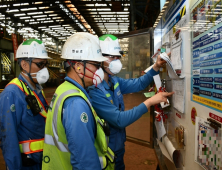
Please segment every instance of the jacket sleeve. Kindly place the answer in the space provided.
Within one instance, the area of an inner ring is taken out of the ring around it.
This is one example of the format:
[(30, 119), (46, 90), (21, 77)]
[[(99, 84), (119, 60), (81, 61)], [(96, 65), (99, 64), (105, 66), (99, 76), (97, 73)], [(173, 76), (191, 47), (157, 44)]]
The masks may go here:
[(71, 97), (65, 101), (63, 109), (63, 120), (62, 120), (65, 130), (68, 143), (68, 147), (70, 151), (71, 155), (71, 163), (73, 167), (73, 169), (84, 170), (100, 170), (101, 168), (98, 155), (96, 149), (94, 145), (95, 137), (95, 131), (96, 127), (93, 114), (92, 114), (91, 110), (86, 102), (80, 97)]
[(9, 170), (18, 170), (22, 168), (22, 164), (21, 155), (19, 147), (19, 143), (17, 135), (17, 131), (19, 123), (21, 119), (22, 111), (22, 107), (18, 99), (13, 92), (6, 92), (2, 91), (4, 92), (0, 95), (0, 127), (1, 131), (0, 136), (0, 144), (2, 151), (4, 159)]
[(144, 75), (138, 78), (132, 79), (125, 79), (117, 77), (121, 91), (122, 94), (125, 94), (137, 92), (142, 90), (146, 88), (153, 80), (153, 76), (157, 75), (159, 73), (157, 72), (152, 68), (151, 70), (150, 70)]
[(138, 106), (133, 108), (133, 109), (125, 111), (121, 111), (113, 104), (111, 104), (111, 103), (108, 99), (103, 93), (102, 91), (96, 88), (95, 87), (92, 91), (91, 89), (89, 94), (91, 98), (93, 107), (98, 115), (99, 115), (99, 117), (107, 121), (113, 126), (122, 129), (120, 128), (124, 128), (140, 118), (143, 114), (147, 112), (148, 110), (144, 103), (142, 103)]

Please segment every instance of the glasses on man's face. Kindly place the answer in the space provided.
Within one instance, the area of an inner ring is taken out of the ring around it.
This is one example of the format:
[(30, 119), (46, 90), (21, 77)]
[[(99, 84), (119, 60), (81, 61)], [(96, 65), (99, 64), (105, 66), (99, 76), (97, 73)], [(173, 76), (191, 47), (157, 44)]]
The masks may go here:
[(31, 62), (34, 63), (39, 67), (37, 68), (43, 69), (43, 68), (48, 66), (49, 62), (48, 64), (48, 61), (44, 62), (46, 61), (43, 61), (39, 62)]
[(121, 56), (109, 56), (110, 58), (115, 59), (121, 59)]
[(93, 65), (98, 69), (102, 68), (101, 67), (101, 63), (95, 63), (87, 62), (88, 64), (92, 64)]

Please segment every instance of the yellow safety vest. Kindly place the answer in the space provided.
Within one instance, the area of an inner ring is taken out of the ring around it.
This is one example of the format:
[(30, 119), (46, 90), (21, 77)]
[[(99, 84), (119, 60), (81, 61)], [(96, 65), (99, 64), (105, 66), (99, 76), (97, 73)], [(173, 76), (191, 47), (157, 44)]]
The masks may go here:
[(61, 117), (62, 115), (62, 107), (65, 101), (68, 97), (77, 96), (81, 97), (87, 102), (93, 113), (97, 128), (97, 134), (94, 145), (97, 151), (101, 166), (101, 169), (114, 170), (115, 165), (114, 162), (114, 154), (112, 150), (108, 146), (109, 141), (107, 136), (105, 134), (103, 128), (103, 123), (104, 121), (99, 118), (85, 94), (78, 88), (69, 82), (66, 81), (58, 87), (51, 101), (47, 117), (45, 132), (45, 136), (42, 169), (47, 170), (51, 169), (53, 170), (57, 169), (66, 170), (73, 170), (70, 160), (70, 152), (68, 148), (68, 142), (66, 138), (65, 130), (63, 126)]
[[(42, 152), (43, 150), (44, 138), (40, 139), (35, 139), (31, 140), (21, 141), (19, 143), (20, 152), (25, 154), (29, 154), (37, 152)], [(29, 93), (29, 92), (25, 84), (17, 78), (14, 78), (13, 80), (9, 82), (7, 86), (11, 84), (13, 84), (20, 88), (20, 90), (24, 92), (27, 96)], [(41, 101), (37, 95), (34, 91), (30, 90), (31, 94), (31, 95), (35, 96), (38, 102), (38, 104), (41, 110), (40, 115), (42, 115), (45, 119), (47, 116), (47, 112), (44, 106)], [(45, 99), (45, 95), (42, 89), (42, 93)], [(23, 83), (23, 87), (22, 85), (21, 83)], [(46, 102), (47, 104), (47, 101), (45, 100)]]

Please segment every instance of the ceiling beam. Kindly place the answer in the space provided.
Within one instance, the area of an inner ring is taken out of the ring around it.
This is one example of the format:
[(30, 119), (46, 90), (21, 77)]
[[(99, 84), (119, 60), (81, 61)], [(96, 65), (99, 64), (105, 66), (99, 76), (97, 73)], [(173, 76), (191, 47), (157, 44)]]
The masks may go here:
[(83, 12), (81, 8), (80, 6), (79, 8), (79, 4), (74, 2), (76, 2), (76, 0), (72, 0), (73, 5), (75, 6), (79, 13), (78, 14), (73, 12), (76, 16), (82, 16), (91, 27), (95, 32), (98, 36), (102, 35), (102, 33), (100, 29), (96, 26), (92, 26), (90, 21), (88, 21)]
[(135, 8), (136, 13), (141, 17), (145, 19), (147, 21), (148, 21), (148, 17), (137, 9)]
[[(147, 0), (147, 3), (144, 13), (145, 16), (146, 14), (147, 13), (150, 1), (151, 0)], [(141, 28), (143, 26), (144, 20), (144, 16), (141, 23)]]

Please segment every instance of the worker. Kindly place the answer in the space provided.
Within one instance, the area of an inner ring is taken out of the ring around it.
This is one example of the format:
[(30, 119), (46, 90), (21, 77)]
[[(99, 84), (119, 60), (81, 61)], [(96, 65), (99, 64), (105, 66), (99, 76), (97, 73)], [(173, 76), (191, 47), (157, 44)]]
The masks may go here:
[(102, 51), (102, 55), (108, 59), (103, 62), (104, 79), (102, 83), (97, 86), (98, 87), (93, 86), (89, 88), (89, 95), (92, 101), (92, 105), (99, 116), (100, 117), (108, 122), (110, 126), (110, 134), (109, 147), (113, 150), (116, 157), (115, 162), (116, 170), (121, 170), (125, 169), (124, 161), (125, 145), (126, 138), (125, 127), (131, 124), (140, 118), (144, 113), (148, 112), (148, 108), (152, 105), (167, 101), (167, 97), (172, 95), (174, 93), (159, 93), (151, 98), (148, 99), (142, 103), (138, 106), (128, 111), (124, 111), (124, 107), (123, 94), (126, 94), (140, 91), (146, 88), (153, 80), (154, 75), (158, 74), (158, 70), (162, 67), (165, 61), (158, 58), (157, 62), (153, 65), (152, 69), (144, 75), (139, 78), (133, 79), (125, 79), (113, 76), (121, 71), (122, 65), (120, 60), (122, 52), (117, 37), (108, 34), (100, 37), (100, 46)]
[(107, 60), (104, 56), (103, 58), (99, 44), (99, 39), (95, 36), (89, 33), (80, 32), (75, 34), (68, 38), (63, 47), (62, 54), (62, 58), (66, 60), (65, 64), (67, 73), (67, 77), (65, 77), (65, 82), (63, 83), (57, 88), (50, 104), (49, 110), (46, 123), (45, 140), (43, 154), (43, 164), (42, 169), (45, 170), (51, 169), (66, 170), (78, 169), (79, 170), (102, 170), (100, 169), (114, 170), (114, 153), (108, 147), (109, 128), (105, 122), (99, 118), (93, 108), (89, 97), (86, 91), (86, 88), (92, 85), (98, 86), (102, 81), (104, 77), (104, 73), (101, 67), (101, 62)]
[(42, 41), (35, 39), (30, 39), (23, 42), (18, 48), (16, 55), (17, 60), (21, 70), (21, 72), (18, 78), (14, 78), (6, 87), (0, 95), (0, 145), (6, 165), (8, 170), (40, 170), (42, 165), (42, 153), (44, 141), (45, 122), (47, 114), (48, 105), (43, 92), (41, 84), (44, 84), (49, 79), (49, 73), (47, 69), (47, 59), (49, 59), (46, 49)]

